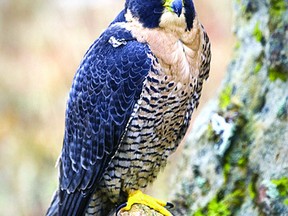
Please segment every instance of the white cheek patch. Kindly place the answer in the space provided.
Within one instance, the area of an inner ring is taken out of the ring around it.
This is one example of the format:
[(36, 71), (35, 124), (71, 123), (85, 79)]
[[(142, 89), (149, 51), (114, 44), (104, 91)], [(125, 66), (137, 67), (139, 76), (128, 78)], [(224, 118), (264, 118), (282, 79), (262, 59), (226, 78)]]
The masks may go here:
[(126, 20), (127, 22), (131, 22), (135, 20), (137, 18), (134, 18), (130, 10), (128, 9), (126, 14), (125, 15)]

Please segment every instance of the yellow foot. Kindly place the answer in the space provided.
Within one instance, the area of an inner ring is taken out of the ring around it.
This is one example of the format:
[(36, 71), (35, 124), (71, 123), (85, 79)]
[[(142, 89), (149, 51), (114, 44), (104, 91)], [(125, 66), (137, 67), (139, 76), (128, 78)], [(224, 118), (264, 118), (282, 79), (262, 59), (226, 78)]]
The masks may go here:
[(142, 204), (147, 206), (157, 211), (165, 216), (172, 216), (172, 215), (164, 206), (170, 205), (171, 207), (171, 204), (167, 204), (167, 202), (154, 198), (148, 195), (144, 194), (139, 190), (135, 191), (133, 191), (133, 192), (129, 194), (127, 204), (126, 202), (126, 206), (121, 209), (122, 210), (126, 211), (130, 210), (133, 204)]

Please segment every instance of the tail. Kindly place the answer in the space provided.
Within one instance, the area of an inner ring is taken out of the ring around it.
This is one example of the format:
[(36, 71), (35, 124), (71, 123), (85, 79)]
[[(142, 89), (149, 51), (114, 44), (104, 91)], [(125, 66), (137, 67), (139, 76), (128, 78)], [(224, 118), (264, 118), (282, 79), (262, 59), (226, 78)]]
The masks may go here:
[(47, 211), (46, 216), (81, 216), (85, 214), (86, 208), (88, 204), (90, 197), (86, 197), (78, 191), (76, 191), (72, 194), (69, 194), (64, 191), (60, 194), (58, 189), (54, 194), (52, 199), (51, 204)]
[(85, 215), (86, 209), (89, 203), (89, 201), (92, 195), (90, 193), (85, 195), (82, 192), (77, 190), (72, 193), (67, 193), (67, 191), (63, 190), (58, 196), (60, 201), (61, 201), (58, 207), (59, 216), (65, 215), (70, 216), (81, 216)]
[(46, 216), (57, 216), (59, 215), (58, 211), (59, 213), (59, 199), (58, 190), (54, 192), (52, 200), (50, 206), (47, 211)]
[(100, 190), (95, 192), (92, 197), (88, 196), (83, 196), (82, 192), (76, 191), (70, 195), (64, 191), (62, 191), (61, 196), (61, 204), (60, 201), (60, 195), (58, 189), (54, 194), (51, 204), (47, 211), (46, 216), (81, 216), (85, 214), (90, 215), (101, 215), (99, 216), (107, 215), (115, 210), (115, 204), (112, 203), (107, 196), (107, 195)]

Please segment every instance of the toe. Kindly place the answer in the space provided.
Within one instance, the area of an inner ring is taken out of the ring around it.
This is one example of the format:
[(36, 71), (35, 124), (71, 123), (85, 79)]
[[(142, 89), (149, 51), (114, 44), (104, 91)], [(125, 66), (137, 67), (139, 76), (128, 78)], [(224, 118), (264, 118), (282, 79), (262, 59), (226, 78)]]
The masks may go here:
[(131, 208), (133, 204), (143, 204), (157, 211), (165, 216), (172, 216), (172, 214), (163, 206), (167, 206), (169, 207), (174, 206), (170, 203), (168, 203), (162, 200), (154, 198), (148, 195), (144, 194), (139, 190), (138, 191), (134, 191), (131, 193), (129, 195), (127, 203), (124, 206), (123, 204), (122, 210), (127, 211), (129, 211)]

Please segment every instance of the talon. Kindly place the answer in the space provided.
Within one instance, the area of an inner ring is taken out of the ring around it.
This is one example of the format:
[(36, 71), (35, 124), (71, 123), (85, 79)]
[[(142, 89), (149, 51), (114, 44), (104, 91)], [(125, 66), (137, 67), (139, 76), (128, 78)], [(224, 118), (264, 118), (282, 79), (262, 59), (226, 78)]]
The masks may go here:
[(124, 203), (123, 203), (118, 206), (117, 205), (116, 212), (116, 216), (118, 215), (118, 213), (123, 209), (121, 208), (125, 208), (127, 206), (127, 202), (126, 202)]
[(167, 202), (165, 207), (168, 207), (166, 208), (171, 209), (175, 207), (173, 203)]
[[(129, 194), (127, 203), (122, 204), (116, 209), (118, 210), (117, 213), (120, 209), (118, 208), (121, 208), (121, 210), (128, 211), (130, 210), (133, 204), (142, 204), (147, 206), (157, 211), (165, 216), (172, 216), (172, 215), (165, 207), (165, 206), (170, 207), (174, 207), (174, 205), (173, 204), (168, 202), (168, 203), (163, 201), (159, 199), (154, 198), (148, 195), (144, 194), (139, 190), (129, 193)], [(126, 205), (125, 206), (125, 207), (122, 206)]]

